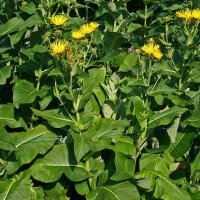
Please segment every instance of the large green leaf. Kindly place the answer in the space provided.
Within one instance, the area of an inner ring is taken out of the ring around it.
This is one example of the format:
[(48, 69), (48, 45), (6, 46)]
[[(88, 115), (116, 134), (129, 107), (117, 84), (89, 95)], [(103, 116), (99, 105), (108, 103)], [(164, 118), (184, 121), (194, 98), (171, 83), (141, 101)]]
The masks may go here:
[(119, 71), (126, 72), (127, 72), (133, 68), (133, 66), (134, 68), (138, 59), (138, 56), (136, 54), (132, 53), (131, 53), (127, 55), (126, 56), (123, 60), (123, 61), (120, 66), (119, 69)]
[(121, 33), (111, 32), (106, 32), (104, 36), (104, 43), (105, 47), (109, 48), (110, 49), (114, 49), (114, 50), (116, 49), (126, 41), (123, 37)]
[(30, 176), (26, 176), (25, 178), (17, 176), (15, 177), (17, 178), (8, 179), (0, 181), (0, 199), (3, 200), (9, 200), (13, 199), (27, 200), (31, 199), (31, 183), (29, 177)]
[(158, 83), (154, 84), (156, 85), (153, 85), (150, 87), (149, 88), (147, 91), (147, 94), (151, 96), (161, 94), (168, 94), (172, 93), (176, 91), (176, 89), (170, 87), (161, 82)]
[(124, 120), (115, 120), (111, 118), (102, 118), (104, 119), (100, 119), (97, 124), (90, 129), (88, 130), (88, 134), (89, 134), (94, 137), (92, 137), (92, 141), (98, 140), (103, 137), (114, 138), (119, 138), (122, 134), (124, 130), (128, 125), (129, 124), (128, 121)]
[(197, 133), (194, 133), (196, 132), (186, 130), (185, 132), (178, 132), (174, 142), (171, 143), (169, 150), (170, 153), (174, 159), (177, 159), (181, 157), (191, 148), (192, 144), (194, 138), (197, 137)]
[(187, 121), (189, 124), (190, 125), (195, 127), (200, 128), (200, 111), (193, 111), (191, 116), (187, 119)]
[(71, 131), (71, 134), (73, 138), (74, 142), (74, 152), (77, 162), (79, 162), (84, 155), (90, 150), (89, 147), (85, 141), (84, 136), (82, 133), (78, 133), (74, 132)]
[(21, 30), (32, 27), (38, 25), (42, 25), (43, 23), (43, 21), (39, 15), (35, 14), (36, 15), (33, 15), (27, 19), (24, 23), (20, 28), (19, 30), (21, 31)]
[(35, 99), (37, 97), (37, 93), (35, 88), (34, 87), (33, 83), (30, 82), (26, 80), (18, 80), (15, 85), (14, 87), (13, 100), (13, 101), (15, 105), (22, 104), (32, 103)]
[(69, 125), (73, 124), (74, 122), (63, 114), (62, 111), (61, 111), (57, 109), (48, 110), (44, 111), (40, 111), (35, 109), (32, 109), (32, 110), (36, 115), (41, 117), (47, 120), (50, 125), (55, 128), (59, 128)]
[(31, 3), (28, 3), (22, 7), (20, 9), (24, 12), (29, 13), (27, 14), (32, 14), (36, 13), (36, 8), (34, 3), (33, 2), (29, 2)]
[(0, 25), (0, 34), (1, 36), (9, 34), (13, 32), (15, 32), (19, 30), (24, 22), (22, 18), (18, 16), (16, 17), (15, 17), (11, 19), (4, 24)]
[(15, 150), (15, 145), (14, 136), (12, 134), (4, 133), (0, 133), (0, 149), (2, 149), (6, 150), (11, 151)]
[(66, 144), (59, 144), (54, 146), (52, 150), (43, 158), (36, 161), (31, 168), (31, 173), (33, 177), (37, 180), (47, 183), (56, 181), (60, 178), (62, 174), (65, 174), (70, 180), (75, 181), (81, 181), (89, 177), (90, 175), (86, 168), (81, 163), (77, 164), (73, 155), (72, 150), (68, 148)]
[(10, 77), (11, 73), (11, 68), (9, 66), (5, 66), (5, 67), (0, 68), (0, 85), (4, 85), (5, 84), (7, 79)]
[(112, 175), (111, 179), (115, 181), (120, 181), (133, 177), (135, 169), (135, 160), (132, 158), (131, 157), (119, 152), (115, 154), (115, 163), (116, 171), (114, 175)]
[(21, 126), (16, 120), (14, 117), (14, 108), (13, 104), (8, 104), (10, 103), (4, 105), (0, 105), (0, 127), (2, 132), (1, 132), (2, 134), (5, 125), (7, 125), (11, 127), (12, 128), (17, 128)]
[(165, 154), (159, 154), (143, 153), (141, 156), (140, 162), (139, 163), (140, 171), (144, 170), (145, 169), (149, 169), (161, 172), (166, 175), (170, 173), (169, 172), (170, 166), (173, 161), (173, 160), (169, 155)]
[(166, 125), (170, 123), (174, 118), (175, 117), (180, 115), (187, 111), (187, 109), (186, 108), (182, 108), (177, 106), (173, 106), (175, 107), (169, 108), (161, 112), (157, 113), (154, 114), (150, 119), (148, 123), (148, 128), (151, 129), (161, 125)]
[(101, 186), (97, 187), (94, 191), (90, 192), (86, 197), (87, 200), (132, 200), (130, 199), (139, 200), (140, 198), (140, 196), (136, 187), (131, 183), (127, 181), (119, 183), (118, 184)]
[(154, 185), (155, 183), (154, 197), (155, 197), (159, 199), (169, 200), (173, 199), (180, 200), (189, 200), (191, 199), (190, 196), (186, 190), (180, 188), (171, 180), (165, 176), (161, 173), (153, 170), (146, 169), (140, 173), (143, 175), (141, 176), (150, 178), (152, 182), (151, 184)]
[(191, 164), (191, 174), (193, 174), (197, 171), (200, 171), (200, 151), (196, 156), (194, 160)]
[(19, 42), (26, 30), (27, 29), (22, 29), (24, 30), (19, 31), (16, 33), (10, 36), (10, 41), (12, 46), (13, 46), (17, 43)]
[(52, 132), (42, 125), (40, 125), (31, 130), (26, 132), (17, 133), (13, 133), (15, 140), (15, 146), (16, 148), (15, 153), (16, 157), (20, 162), (21, 165), (31, 162), (35, 157), (38, 154), (45, 154), (54, 144), (57, 138), (57, 135)]

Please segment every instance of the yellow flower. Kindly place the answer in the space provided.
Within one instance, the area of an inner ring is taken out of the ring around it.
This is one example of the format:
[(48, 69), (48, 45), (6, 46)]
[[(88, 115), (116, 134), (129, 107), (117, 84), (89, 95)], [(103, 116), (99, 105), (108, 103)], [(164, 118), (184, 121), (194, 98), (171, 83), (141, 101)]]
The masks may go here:
[(160, 59), (163, 55), (160, 50), (160, 46), (158, 44), (154, 44), (154, 41), (152, 40), (150, 40), (149, 43), (144, 45), (141, 49), (142, 51), (150, 56), (152, 56), (157, 59)]
[(92, 33), (95, 29), (90, 26), (90, 24), (85, 24), (80, 27), (80, 31), (84, 32), (82, 33), (86, 35)]
[(92, 29), (96, 30), (99, 26), (100, 24), (96, 22), (90, 22), (89, 25)]
[(183, 19), (187, 22), (191, 22), (192, 18), (193, 18), (191, 10), (187, 9), (183, 10), (176, 11), (176, 16), (179, 18)]
[(52, 56), (53, 55), (59, 55), (64, 54), (67, 50), (67, 45), (70, 43), (66, 40), (57, 40), (53, 42), (54, 43), (51, 43), (50, 47)]
[(51, 21), (55, 26), (59, 26), (63, 25), (67, 22), (68, 18), (64, 15), (56, 15), (51, 17)]
[(199, 20), (200, 20), (200, 10), (198, 9), (194, 9), (190, 12), (193, 12), (191, 14), (194, 19)]
[(72, 31), (72, 34), (71, 34), (74, 39), (78, 40), (83, 38), (84, 36), (85, 38), (85, 34), (80, 30), (75, 30), (77, 31)]

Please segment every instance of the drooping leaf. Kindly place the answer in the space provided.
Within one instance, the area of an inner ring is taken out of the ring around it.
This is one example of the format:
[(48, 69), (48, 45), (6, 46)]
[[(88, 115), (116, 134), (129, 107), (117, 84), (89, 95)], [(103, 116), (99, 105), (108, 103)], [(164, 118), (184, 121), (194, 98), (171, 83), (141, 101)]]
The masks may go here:
[(200, 171), (200, 151), (196, 156), (194, 160), (191, 164), (191, 174), (193, 174), (197, 171)]

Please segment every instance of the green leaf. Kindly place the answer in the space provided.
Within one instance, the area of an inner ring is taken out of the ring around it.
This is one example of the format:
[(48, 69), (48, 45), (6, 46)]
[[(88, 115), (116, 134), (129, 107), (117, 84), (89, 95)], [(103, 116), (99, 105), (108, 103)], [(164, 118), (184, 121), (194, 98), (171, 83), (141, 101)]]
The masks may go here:
[(188, 77), (186, 82), (189, 82), (200, 83), (200, 70), (196, 68), (194, 68), (190, 70), (189, 77)]
[(86, 143), (84, 137), (82, 133), (78, 133), (74, 132), (71, 131), (71, 134), (73, 138), (74, 142), (74, 151), (77, 162), (79, 162), (84, 155), (90, 150), (88, 145)]
[(169, 151), (171, 155), (174, 159), (177, 159), (181, 157), (191, 148), (192, 144), (194, 138), (197, 137), (197, 133), (194, 133), (196, 132), (186, 130), (186, 131), (182, 133), (183, 132), (178, 132), (176, 138), (175, 137), (175, 142), (171, 143), (169, 150)]
[(1, 68), (0, 66), (0, 85), (4, 85), (5, 84), (7, 79), (10, 77), (11, 73), (11, 68), (8, 66), (3, 67)]
[(22, 10), (24, 12), (29, 13), (27, 14), (32, 14), (36, 13), (36, 8), (34, 3), (32, 2), (29, 3), (19, 9)]
[(200, 171), (200, 151), (196, 156), (194, 160), (191, 164), (191, 174), (193, 175), (196, 171)]
[(29, 176), (27, 176), (24, 178), (18, 177), (20, 176), (16, 176), (16, 178), (8, 179), (0, 181), (0, 199), (5, 200), (18, 199), (22, 200), (26, 200), (31, 199), (31, 187), (30, 189), (31, 183), (29, 179)]
[(113, 148), (114, 151), (116, 152), (120, 152), (130, 156), (134, 156), (136, 152), (136, 148), (133, 142), (133, 138), (128, 136), (124, 136), (126, 135), (122, 136), (117, 140), (117, 141), (114, 147)]
[(154, 171), (158, 171), (166, 175), (170, 173), (169, 171), (171, 163), (173, 162), (173, 160), (169, 155), (165, 154), (159, 154), (143, 153), (142, 155), (139, 163), (140, 171), (147, 169), (154, 170)]
[(33, 15), (27, 19), (24, 23), (20, 28), (19, 31), (21, 31), (21, 30), (35, 26), (38, 26), (43, 24), (43, 21), (39, 15), (35, 14), (36, 15)]
[(1, 129), (6, 125), (10, 126), (12, 128), (16, 128), (20, 127), (20, 124), (15, 120), (14, 115), (14, 108), (13, 104), (9, 104), (9, 103), (5, 105), (0, 105), (0, 127)]
[(163, 83), (162, 82), (158, 82), (160, 83), (153, 85), (150, 87), (149, 88), (147, 91), (147, 94), (151, 96), (161, 94), (169, 94), (177, 91), (176, 90), (176, 89), (169, 87)]
[(1, 36), (5, 35), (18, 31), (21, 27), (24, 22), (22, 18), (18, 16), (16, 17), (15, 17), (11, 19), (4, 24), (0, 25), (0, 34)]
[(64, 174), (71, 180), (76, 182), (77, 181), (81, 181), (89, 177), (90, 175), (89, 173), (84, 166), (85, 165), (77, 164), (76, 162), (72, 152), (71, 149), (68, 149), (66, 144), (58, 144), (60, 145), (55, 145), (51, 151), (43, 158), (36, 161), (31, 168), (31, 173), (34, 179), (47, 183), (53, 182), (58, 180), (61, 176), (63, 174)]
[(188, 110), (186, 108), (182, 108), (177, 106), (173, 106), (175, 107), (169, 108), (167, 110), (157, 113), (154, 114), (150, 119), (148, 123), (148, 129), (151, 129), (161, 125), (166, 125), (170, 123), (173, 119), (173, 118), (182, 114)]
[(135, 53), (131, 53), (129, 54), (124, 58), (123, 62), (120, 66), (119, 71), (126, 72), (127, 72), (133, 68), (133, 66), (134, 68), (136, 64), (138, 59), (138, 55), (133, 54)]
[(15, 154), (17, 159), (20, 163), (22, 165), (30, 162), (35, 158), (37, 154), (45, 154), (54, 144), (57, 138), (57, 135), (53, 133), (44, 126), (42, 125), (40, 125), (31, 130), (26, 132), (16, 133), (11, 134), (14, 136), (15, 140), (15, 148), (16, 146)]
[(200, 111), (193, 111), (191, 115), (187, 120), (188, 124), (195, 127), (200, 128)]
[(115, 138), (120, 137), (124, 130), (128, 125), (129, 124), (128, 121), (124, 120), (115, 120), (111, 118), (103, 118), (105, 119), (100, 119), (96, 125), (92, 127), (89, 131), (93, 135), (92, 140), (93, 141), (97, 140), (102, 137)]
[(22, 29), (24, 30), (19, 31), (16, 33), (10, 36), (10, 41), (12, 46), (13, 46), (17, 43), (19, 42), (26, 30), (27, 29)]
[(15, 150), (15, 143), (14, 138), (12, 134), (4, 133), (0, 133), (0, 149), (2, 149), (6, 150), (11, 151)]
[(127, 29), (128, 32), (133, 32), (138, 29), (143, 27), (142, 26), (141, 24), (134, 23), (130, 23), (128, 27), (128, 31)]
[[(169, 200), (173, 199), (180, 200), (189, 200), (191, 199), (190, 196), (187, 191), (180, 188), (171, 180), (163, 175), (162, 173), (155, 171), (146, 169), (142, 172), (141, 173), (143, 177), (151, 177), (152, 180), (156, 182), (155, 183), (154, 197), (160, 199)], [(153, 182), (152, 184), (154, 185)]]
[(14, 87), (13, 100), (13, 101), (15, 105), (22, 104), (33, 103), (33, 102), (37, 96), (37, 93), (35, 88), (34, 87), (33, 83), (30, 82), (26, 80), (18, 80), (15, 85)]
[(111, 180), (118, 181), (127, 180), (125, 179), (131, 178), (133, 177), (135, 169), (135, 160), (133, 158), (126, 155), (122, 153), (119, 152), (115, 154), (115, 163), (116, 171), (114, 175), (112, 175)]
[(127, 181), (119, 183), (118, 184), (101, 186), (98, 187), (87, 195), (86, 198), (88, 200), (132, 200), (130, 199), (139, 200), (140, 198), (140, 196), (136, 187), (131, 183)]
[(104, 44), (107, 48), (116, 50), (119, 47), (123, 44), (124, 44), (126, 40), (123, 37), (121, 33), (113, 32), (106, 32), (104, 36)]
[(65, 116), (61, 110), (57, 109), (48, 110), (44, 111), (40, 111), (35, 109), (32, 109), (32, 110), (36, 115), (41, 117), (47, 120), (50, 125), (55, 128), (59, 128), (64, 127), (68, 125), (70, 125), (74, 123), (73, 121)]

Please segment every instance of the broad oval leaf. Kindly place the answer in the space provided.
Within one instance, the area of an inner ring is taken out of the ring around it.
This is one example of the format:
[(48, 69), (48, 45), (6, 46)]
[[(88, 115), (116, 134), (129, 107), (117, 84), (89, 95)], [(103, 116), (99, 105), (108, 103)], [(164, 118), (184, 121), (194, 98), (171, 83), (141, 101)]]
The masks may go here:
[(26, 80), (18, 80), (15, 85), (14, 88), (13, 101), (15, 105), (22, 104), (33, 103), (33, 102), (37, 96), (37, 93), (35, 88), (34, 87), (33, 83), (30, 82)]
[(83, 165), (79, 164), (77, 164), (74, 157), (71, 149), (68, 149), (66, 144), (58, 144), (60, 145), (55, 145), (51, 151), (43, 158), (36, 161), (31, 168), (31, 173), (33, 177), (37, 180), (47, 183), (56, 181), (60, 178), (62, 174), (65, 174), (70, 180), (75, 181), (81, 181), (89, 177), (91, 175), (90, 174)]

